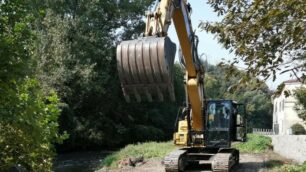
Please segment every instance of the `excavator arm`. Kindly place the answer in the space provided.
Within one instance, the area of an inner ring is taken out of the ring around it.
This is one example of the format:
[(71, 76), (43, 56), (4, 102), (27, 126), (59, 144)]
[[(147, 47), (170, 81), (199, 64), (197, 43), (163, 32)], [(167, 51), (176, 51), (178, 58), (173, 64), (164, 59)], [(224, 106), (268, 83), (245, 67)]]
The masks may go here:
[(187, 102), (191, 105), (192, 129), (196, 131), (203, 131), (203, 111), (202, 113), (204, 99), (203, 90), (203, 71), (196, 62), (198, 62), (196, 58), (197, 52), (195, 52), (194, 33), (193, 34), (189, 13), (187, 9), (188, 7), (185, 1), (177, 1), (173, 13), (172, 17), (181, 47), (182, 54), (184, 59), (186, 71), (186, 89), (188, 97)]
[(203, 77), (204, 73), (197, 58), (197, 53), (195, 47), (195, 37), (193, 32), (189, 13), (190, 7), (187, 3), (187, 0), (162, 0), (156, 5), (155, 12), (146, 12), (146, 28), (143, 37), (136, 40), (124, 41), (119, 44), (117, 48), (117, 55), (118, 69), (124, 95), (126, 100), (130, 101), (131, 97), (135, 97), (136, 101), (141, 101), (145, 96), (148, 101), (152, 101), (155, 97), (161, 101), (164, 101), (164, 93), (168, 92), (171, 100), (175, 100), (173, 84), (173, 66), (176, 48), (175, 44), (173, 44), (168, 36), (168, 29), (171, 24), (171, 20), (173, 21), (177, 34), (180, 45), (185, 68), (186, 69), (185, 82), (186, 93), (187, 93), (186, 101), (188, 105), (190, 104), (191, 127), (193, 131), (203, 131), (203, 111), (202, 113), (204, 99), (203, 90)]

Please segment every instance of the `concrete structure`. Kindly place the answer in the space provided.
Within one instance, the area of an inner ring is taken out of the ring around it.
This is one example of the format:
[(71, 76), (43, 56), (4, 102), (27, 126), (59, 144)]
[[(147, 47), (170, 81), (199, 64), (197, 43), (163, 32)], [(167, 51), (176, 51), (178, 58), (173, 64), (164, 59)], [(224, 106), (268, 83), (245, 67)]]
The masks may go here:
[(273, 151), (285, 157), (293, 160), (301, 164), (305, 161), (306, 161), (306, 135), (285, 135), (281, 136), (277, 135), (273, 135), (269, 137), (273, 138), (272, 139)]
[[(293, 95), (295, 89), (299, 88), (300, 87), (305, 87), (305, 84), (303, 84), (297, 80), (289, 80), (284, 82), (284, 86), (280, 94), (273, 97), (272, 104), (273, 102), (273, 129), (276, 135), (277, 134), (282, 135), (286, 135), (291, 134), (291, 126), (297, 123), (299, 123), (306, 127), (302, 119), (298, 117), (298, 115), (295, 109), (295, 104), (296, 106), (297, 101)], [(288, 97), (287, 98), (285, 94), (287, 92), (291, 93), (292, 94)]]

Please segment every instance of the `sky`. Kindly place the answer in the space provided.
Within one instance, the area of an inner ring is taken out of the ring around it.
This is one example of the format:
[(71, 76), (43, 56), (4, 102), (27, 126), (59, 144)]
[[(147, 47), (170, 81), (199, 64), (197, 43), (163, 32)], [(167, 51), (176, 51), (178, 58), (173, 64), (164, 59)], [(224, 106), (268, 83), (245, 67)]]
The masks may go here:
[[(222, 61), (222, 57), (226, 60), (231, 60), (236, 56), (225, 49), (222, 45), (218, 43), (217, 39), (214, 39), (214, 35), (211, 34), (201, 30), (198, 26), (201, 21), (219, 21), (221, 20), (208, 4), (203, 0), (189, 0), (188, 2), (191, 4), (192, 10), (191, 18), (193, 30), (196, 30), (196, 35), (198, 35), (199, 39), (198, 54), (200, 55), (204, 53), (203, 57), (207, 58), (208, 63), (215, 65)], [(266, 83), (271, 90), (275, 90), (279, 84), (286, 80), (291, 79), (290, 74), (286, 74), (278, 75), (276, 81), (273, 82), (272, 79), (267, 79)], [(168, 30), (168, 34), (172, 41), (179, 45), (178, 39), (176, 33), (173, 23)], [(243, 65), (239, 65), (238, 68), (241, 69), (246, 68)]]

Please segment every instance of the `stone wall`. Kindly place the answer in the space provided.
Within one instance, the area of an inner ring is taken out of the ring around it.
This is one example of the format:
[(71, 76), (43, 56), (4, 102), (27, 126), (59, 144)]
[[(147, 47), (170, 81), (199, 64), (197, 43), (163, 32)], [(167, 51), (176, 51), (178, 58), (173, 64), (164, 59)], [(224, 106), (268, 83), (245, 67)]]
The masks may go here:
[(287, 158), (292, 159), (299, 163), (304, 163), (302, 162), (306, 161), (306, 135), (284, 135), (280, 136), (278, 135), (269, 136), (272, 138), (273, 149), (274, 151), (275, 152)]

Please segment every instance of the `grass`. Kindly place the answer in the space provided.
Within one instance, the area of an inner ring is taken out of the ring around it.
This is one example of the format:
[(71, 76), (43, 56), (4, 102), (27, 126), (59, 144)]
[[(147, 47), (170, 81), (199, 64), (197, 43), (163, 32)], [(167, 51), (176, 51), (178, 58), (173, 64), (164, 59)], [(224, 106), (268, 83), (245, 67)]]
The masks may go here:
[(241, 143), (239, 143), (233, 144), (233, 147), (237, 149), (241, 152), (246, 153), (261, 153), (265, 152), (271, 148), (272, 146), (272, 142), (271, 138), (270, 138), (266, 136), (259, 135), (253, 134), (248, 134), (247, 137), (247, 142)]
[(305, 172), (306, 170), (306, 164), (300, 165), (284, 164), (286, 165), (283, 165), (279, 167), (274, 168), (268, 171), (271, 172)]
[[(158, 158), (162, 158), (176, 148), (172, 141), (168, 141), (170, 142), (151, 142), (135, 144), (128, 145), (120, 150), (112, 154), (107, 156), (103, 161), (102, 167), (108, 167), (115, 168), (118, 164), (119, 161), (124, 159), (127, 158), (134, 158), (142, 156), (146, 159)], [(248, 141), (244, 143), (242, 143), (234, 144), (233, 147), (239, 149), (241, 153), (242, 152), (253, 153), (260, 153), (264, 152), (270, 148), (271, 146), (271, 140), (269, 137), (258, 135), (252, 134), (248, 134)]]
[(103, 166), (105, 167), (109, 167), (113, 168), (116, 167), (119, 161), (125, 158), (132, 157), (138, 157), (142, 156), (146, 159), (158, 158), (162, 158), (167, 154), (176, 148), (172, 141), (168, 141), (170, 142), (151, 142), (128, 145), (120, 150), (112, 154), (107, 156), (103, 161)]
[(305, 172), (306, 170), (306, 163), (302, 164), (304, 165), (287, 164), (282, 161), (278, 160), (269, 160), (271, 161), (266, 161), (264, 164), (265, 169), (267, 169), (264, 171), (271, 172)]
[[(234, 144), (233, 147), (245, 153), (263, 153), (269, 151), (272, 146), (272, 141), (270, 137), (260, 135), (252, 134), (248, 134), (248, 138), (247, 142)], [(264, 163), (265, 171), (270, 172), (306, 172), (306, 163), (305, 161), (303, 165), (287, 164), (282, 161), (278, 160), (269, 160)]]

